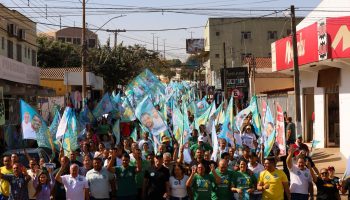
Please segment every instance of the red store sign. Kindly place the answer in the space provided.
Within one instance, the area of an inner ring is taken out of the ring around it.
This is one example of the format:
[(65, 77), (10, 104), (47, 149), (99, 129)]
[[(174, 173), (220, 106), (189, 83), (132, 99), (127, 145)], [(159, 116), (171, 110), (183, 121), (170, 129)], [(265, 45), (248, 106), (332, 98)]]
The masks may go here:
[[(350, 17), (338, 17), (336, 18), (330, 18), (317, 22), (297, 32), (298, 60), (299, 66), (316, 62), (327, 59), (342, 58), (350, 58)], [(293, 56), (292, 37), (288, 36), (271, 44), (272, 62), (272, 67), (273, 71), (279, 71), (293, 68)]]

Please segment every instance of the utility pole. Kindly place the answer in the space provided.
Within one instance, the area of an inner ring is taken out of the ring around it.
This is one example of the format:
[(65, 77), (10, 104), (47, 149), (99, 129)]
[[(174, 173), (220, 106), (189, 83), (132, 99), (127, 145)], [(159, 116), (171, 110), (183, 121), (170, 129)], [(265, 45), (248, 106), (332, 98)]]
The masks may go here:
[(163, 39), (163, 56), (164, 60), (166, 60), (165, 53), (165, 43), (166, 39)]
[(85, 13), (85, 0), (82, 0), (83, 13), (82, 18), (83, 16), (82, 23), (82, 59), (82, 95), (83, 101), (84, 103), (84, 99), (87, 98), (86, 89), (86, 60), (87, 52), (86, 35), (86, 30)]
[(107, 29), (106, 32), (110, 32), (114, 33), (114, 48), (118, 47), (117, 46), (117, 34), (120, 32), (126, 32), (126, 30), (125, 29), (121, 29), (111, 30)]
[(293, 52), (294, 72), (294, 81), (295, 99), (295, 103), (296, 127), (297, 133), (295, 134), (300, 134), (302, 133), (301, 128), (301, 114), (300, 95), (300, 90), (299, 71), (298, 57), (297, 40), (296, 29), (295, 14), (295, 10), (294, 5), (291, 5), (291, 28), (292, 32), (293, 48)]
[(158, 45), (158, 41), (159, 37), (158, 36), (156, 37), (157, 41), (157, 52), (159, 52)]
[(223, 58), (224, 60), (223, 64), (224, 70), (223, 74), (224, 78), (223, 84), (225, 85), (223, 85), (224, 89), (224, 95), (227, 100), (227, 91), (226, 76), (226, 50), (225, 41), (223, 44), (223, 56), (224, 54)]
[(154, 37), (155, 39), (155, 33), (151, 33), (153, 37), (152, 43), (153, 45), (153, 51), (155, 51), (155, 42)]

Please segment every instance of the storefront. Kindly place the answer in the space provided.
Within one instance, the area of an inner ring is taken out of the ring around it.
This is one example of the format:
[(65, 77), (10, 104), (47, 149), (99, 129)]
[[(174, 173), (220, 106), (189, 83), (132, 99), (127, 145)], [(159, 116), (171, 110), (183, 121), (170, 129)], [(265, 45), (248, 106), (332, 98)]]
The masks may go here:
[[(338, 16), (327, 17), (326, 15), (310, 22), (310, 19), (316, 19), (315, 14), (311, 12), (298, 27), (297, 35), (298, 45), (298, 57), (300, 73), (301, 103), (303, 133), (304, 137), (320, 141), (317, 148), (332, 147), (339, 147), (342, 154), (347, 158), (350, 154), (350, 136), (348, 133), (349, 128), (350, 110), (350, 13), (337, 13)], [(275, 41), (271, 46), (273, 71), (278, 71), (284, 73), (293, 74), (293, 53), (291, 37)], [(322, 1), (317, 9), (321, 9), (329, 5), (334, 5), (327, 8), (341, 6), (338, 1)]]

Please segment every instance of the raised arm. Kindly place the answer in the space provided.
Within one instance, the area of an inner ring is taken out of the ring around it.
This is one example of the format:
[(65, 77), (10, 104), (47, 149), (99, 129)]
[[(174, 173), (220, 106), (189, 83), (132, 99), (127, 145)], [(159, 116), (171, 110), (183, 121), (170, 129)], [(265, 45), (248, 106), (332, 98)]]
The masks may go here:
[(194, 177), (196, 173), (196, 168), (194, 167), (192, 167), (192, 172), (189, 178), (186, 183), (187, 188), (188, 187), (191, 187), (193, 180)]
[(307, 167), (309, 168), (310, 172), (310, 173), (312, 177), (313, 182), (316, 183), (317, 181), (317, 174), (316, 176), (312, 167), (311, 168), (311, 164), (308, 160), (307, 163)]
[(68, 164), (69, 163), (65, 163), (65, 164), (61, 166), (59, 171), (58, 172), (55, 177), (55, 180), (59, 182), (60, 183), (62, 183), (62, 179), (61, 176)]
[(221, 178), (216, 172), (214, 164), (211, 164), (210, 167), (212, 173), (215, 179), (215, 183), (218, 184), (222, 183), (221, 182)]
[(292, 163), (292, 156), (294, 155), (295, 149), (293, 146), (290, 146), (289, 153), (287, 157), (287, 161), (286, 159), (288, 169), (292, 169), (293, 164)]
[(178, 160), (177, 158), (177, 162), (182, 164), (184, 160), (184, 147), (186, 146), (182, 145), (180, 148), (180, 154)]
[(114, 165), (116, 161), (115, 162), (116, 158), (116, 152), (114, 149), (111, 156), (111, 158), (108, 163), (107, 166), (108, 171), (109, 171), (114, 174), (115, 172), (115, 170)]

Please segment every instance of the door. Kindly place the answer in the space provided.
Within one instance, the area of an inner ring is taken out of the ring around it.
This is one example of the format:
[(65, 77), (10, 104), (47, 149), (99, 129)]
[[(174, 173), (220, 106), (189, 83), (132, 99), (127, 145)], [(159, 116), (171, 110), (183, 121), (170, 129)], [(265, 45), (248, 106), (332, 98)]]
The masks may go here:
[(326, 146), (329, 147), (339, 147), (340, 141), (339, 132), (340, 134), (339, 125), (339, 92), (338, 87), (334, 87), (330, 88), (326, 88), (326, 126)]

